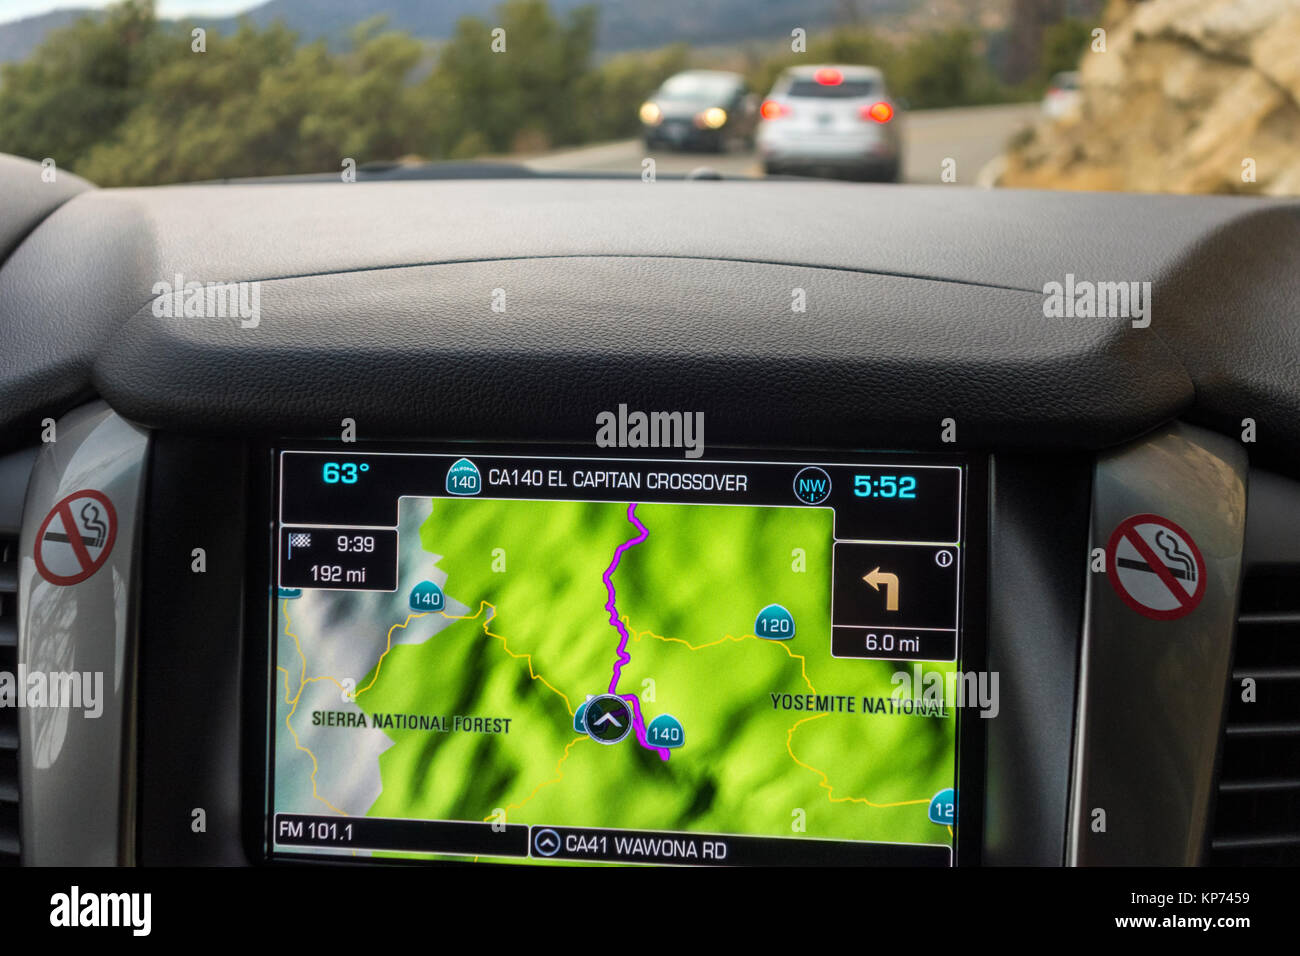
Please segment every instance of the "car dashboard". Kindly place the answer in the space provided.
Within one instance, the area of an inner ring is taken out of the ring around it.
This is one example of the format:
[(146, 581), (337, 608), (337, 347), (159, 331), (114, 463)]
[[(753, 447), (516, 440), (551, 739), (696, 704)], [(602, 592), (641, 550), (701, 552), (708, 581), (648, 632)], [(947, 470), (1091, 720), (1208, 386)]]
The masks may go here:
[[(1296, 202), (785, 182), (562, 180), (358, 183), (258, 183), (101, 190), (66, 176), (18, 204), (0, 228), (0, 507), (3, 671), (80, 678), (83, 704), (1, 710), (0, 854), (41, 865), (255, 865), (437, 861), (1076, 866), (1296, 862), (1300, 577), (1299, 206)], [(5, 158), (0, 178), (17, 184), (39, 167)]]

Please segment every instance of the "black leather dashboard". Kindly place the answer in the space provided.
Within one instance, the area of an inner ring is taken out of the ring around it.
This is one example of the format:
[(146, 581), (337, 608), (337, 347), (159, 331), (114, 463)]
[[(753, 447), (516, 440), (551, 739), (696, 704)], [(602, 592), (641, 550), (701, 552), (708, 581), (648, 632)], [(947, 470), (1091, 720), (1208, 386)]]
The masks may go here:
[[(515, 181), (204, 185), (131, 190), (52, 190), (47, 217), (24, 237), (0, 270), (0, 433), (10, 446), (32, 441), (34, 424), (98, 392), (125, 416), (147, 426), (244, 434), (335, 434), (343, 417), (355, 418), (362, 436), (590, 440), (595, 412), (615, 402), (704, 411), (711, 442), (778, 441), (830, 446), (941, 448), (941, 419), (955, 418), (959, 447), (1097, 448), (1123, 441), (1178, 416), (1235, 432), (1244, 416), (1257, 419), (1260, 449), (1295, 464), (1300, 446), (1299, 203), (1235, 199), (985, 191), (952, 187), (877, 188), (821, 183), (527, 180)], [(1044, 318), (1043, 285), (1070, 275), (1097, 281), (1150, 280), (1154, 290), (1151, 328), (1133, 329), (1127, 320)], [(156, 317), (153, 286), (180, 274), (187, 281), (261, 281), (261, 324), (242, 329), (238, 320)], [(505, 290), (506, 312), (492, 311), (493, 289)], [(791, 311), (795, 288), (806, 295), (806, 312)]]

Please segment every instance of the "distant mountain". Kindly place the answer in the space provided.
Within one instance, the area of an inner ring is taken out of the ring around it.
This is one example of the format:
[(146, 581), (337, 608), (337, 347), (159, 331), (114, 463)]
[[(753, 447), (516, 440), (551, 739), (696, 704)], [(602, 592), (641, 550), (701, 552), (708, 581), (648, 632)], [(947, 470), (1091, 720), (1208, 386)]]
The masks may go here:
[(74, 9), (63, 9), (6, 23), (0, 24), (0, 63), (25, 59), (44, 38), (48, 32), (68, 25), (89, 11)]
[[(905, 11), (920, 6), (923, 0), (599, 0), (600, 16), (599, 50), (610, 51), (657, 47), (682, 40), (695, 44), (717, 44), (787, 35), (795, 25), (813, 32), (852, 16)], [(453, 34), (457, 19), (467, 15), (489, 20), (500, 0), (268, 0), (244, 14), (260, 27), (281, 19), (305, 40), (324, 38), (333, 45), (341, 44), (352, 26), (375, 15), (387, 15), (389, 25), (425, 39), (443, 39)], [(50, 30), (66, 25), (90, 10), (63, 10), (0, 24), (0, 62), (24, 59)], [(227, 33), (234, 29), (238, 18), (197, 18), (198, 23)], [(551, 9), (563, 13), (589, 0), (551, 0)]]

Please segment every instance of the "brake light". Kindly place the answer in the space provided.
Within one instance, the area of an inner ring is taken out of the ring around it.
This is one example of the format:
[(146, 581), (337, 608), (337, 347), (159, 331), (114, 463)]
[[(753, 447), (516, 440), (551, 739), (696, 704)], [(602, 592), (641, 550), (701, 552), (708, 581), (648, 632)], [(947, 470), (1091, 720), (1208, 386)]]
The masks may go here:
[(879, 123), (886, 123), (890, 121), (894, 114), (893, 107), (888, 103), (884, 101), (879, 101), (869, 106), (865, 105), (859, 108), (859, 112), (862, 119), (867, 120), (873, 120)]
[(837, 69), (828, 67), (819, 69), (814, 73), (814, 79), (818, 84), (826, 86), (836, 86), (841, 84), (843, 80), (843, 74)]
[(784, 104), (774, 100), (765, 100), (760, 107), (760, 114), (763, 119), (770, 120), (776, 119), (790, 114), (790, 108)]

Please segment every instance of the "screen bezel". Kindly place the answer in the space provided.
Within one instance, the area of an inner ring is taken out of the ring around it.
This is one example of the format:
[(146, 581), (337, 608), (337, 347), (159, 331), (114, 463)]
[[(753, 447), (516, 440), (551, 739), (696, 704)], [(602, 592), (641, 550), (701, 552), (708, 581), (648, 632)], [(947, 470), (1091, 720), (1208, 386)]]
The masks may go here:
[[(545, 442), (352, 442), (301, 440), (263, 444), (254, 458), (270, 465), (255, 469), (254, 500), (262, 502), (260, 511), (250, 523), (250, 529), (265, 529), (263, 538), (250, 534), (247, 614), (251, 639), (245, 655), (247, 686), (263, 688), (260, 701), (246, 695), (245, 726), (249, 729), (247, 774), (257, 778), (257, 789), (250, 788), (246, 840), (250, 857), (269, 864), (364, 865), (467, 865), (467, 861), (445, 859), (413, 860), (271, 851), (274, 798), (275, 669), (272, 665), (277, 617), (274, 574), (277, 559), (281, 451), (345, 451), (349, 454), (381, 453), (569, 456), (610, 460), (660, 458), (667, 462), (681, 462), (680, 453), (655, 456), (642, 449), (605, 449)], [(986, 655), (987, 611), (988, 456), (981, 453), (938, 454), (872, 450), (779, 448), (729, 445), (709, 448), (700, 461), (781, 461), (837, 464), (962, 465), (960, 510), (964, 559), (960, 571), (961, 615), (958, 660), (960, 671), (982, 671)], [(955, 779), (960, 796), (957, 827), (953, 847), (953, 866), (978, 865), (983, 834), (984, 735), (981, 717), (958, 710)], [(488, 865), (519, 866), (514, 862)]]

